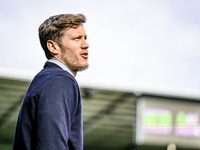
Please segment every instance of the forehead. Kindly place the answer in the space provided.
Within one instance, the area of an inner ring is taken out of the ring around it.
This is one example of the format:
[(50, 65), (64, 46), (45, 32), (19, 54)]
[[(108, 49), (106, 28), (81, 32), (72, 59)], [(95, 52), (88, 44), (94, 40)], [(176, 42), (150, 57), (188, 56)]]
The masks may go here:
[(81, 25), (78, 26), (73, 28), (68, 28), (64, 29), (64, 36), (68, 36), (81, 35), (86, 35), (86, 33), (83, 26)]

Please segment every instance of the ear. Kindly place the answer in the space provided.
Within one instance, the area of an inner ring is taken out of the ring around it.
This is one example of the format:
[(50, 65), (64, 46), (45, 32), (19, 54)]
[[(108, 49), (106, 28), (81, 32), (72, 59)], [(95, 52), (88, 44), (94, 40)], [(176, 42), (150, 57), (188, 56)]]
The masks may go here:
[(60, 49), (59, 45), (55, 42), (51, 40), (48, 40), (47, 43), (47, 47), (49, 50), (53, 55), (57, 55), (60, 51)]

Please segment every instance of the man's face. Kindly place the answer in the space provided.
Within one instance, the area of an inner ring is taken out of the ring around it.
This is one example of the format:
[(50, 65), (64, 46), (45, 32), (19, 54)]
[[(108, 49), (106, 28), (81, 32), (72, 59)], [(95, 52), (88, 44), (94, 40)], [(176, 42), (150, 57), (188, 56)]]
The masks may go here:
[(87, 42), (86, 43), (87, 36), (85, 31), (82, 25), (80, 25), (76, 28), (71, 28), (65, 29), (63, 37), (61, 39), (61, 44), (62, 42), (61, 48), (61, 52), (59, 55), (59, 57), (61, 60), (70, 70), (73, 73), (88, 67), (88, 61), (87, 63), (88, 56), (88, 52), (87, 50), (89, 46)]

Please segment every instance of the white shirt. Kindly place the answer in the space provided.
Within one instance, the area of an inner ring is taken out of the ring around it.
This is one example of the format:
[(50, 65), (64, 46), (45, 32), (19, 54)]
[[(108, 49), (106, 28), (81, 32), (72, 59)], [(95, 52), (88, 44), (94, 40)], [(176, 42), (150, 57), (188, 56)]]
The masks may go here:
[(73, 76), (72, 72), (69, 70), (69, 68), (59, 61), (54, 59), (51, 59), (47, 60), (47, 62), (51, 62), (56, 64), (62, 68), (64, 70), (68, 72)]

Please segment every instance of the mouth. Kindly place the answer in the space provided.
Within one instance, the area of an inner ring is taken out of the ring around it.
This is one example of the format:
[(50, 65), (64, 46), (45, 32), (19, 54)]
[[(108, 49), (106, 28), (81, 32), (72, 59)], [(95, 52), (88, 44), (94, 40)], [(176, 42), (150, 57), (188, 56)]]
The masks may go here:
[(88, 57), (88, 52), (85, 52), (80, 55), (85, 59), (89, 58)]

